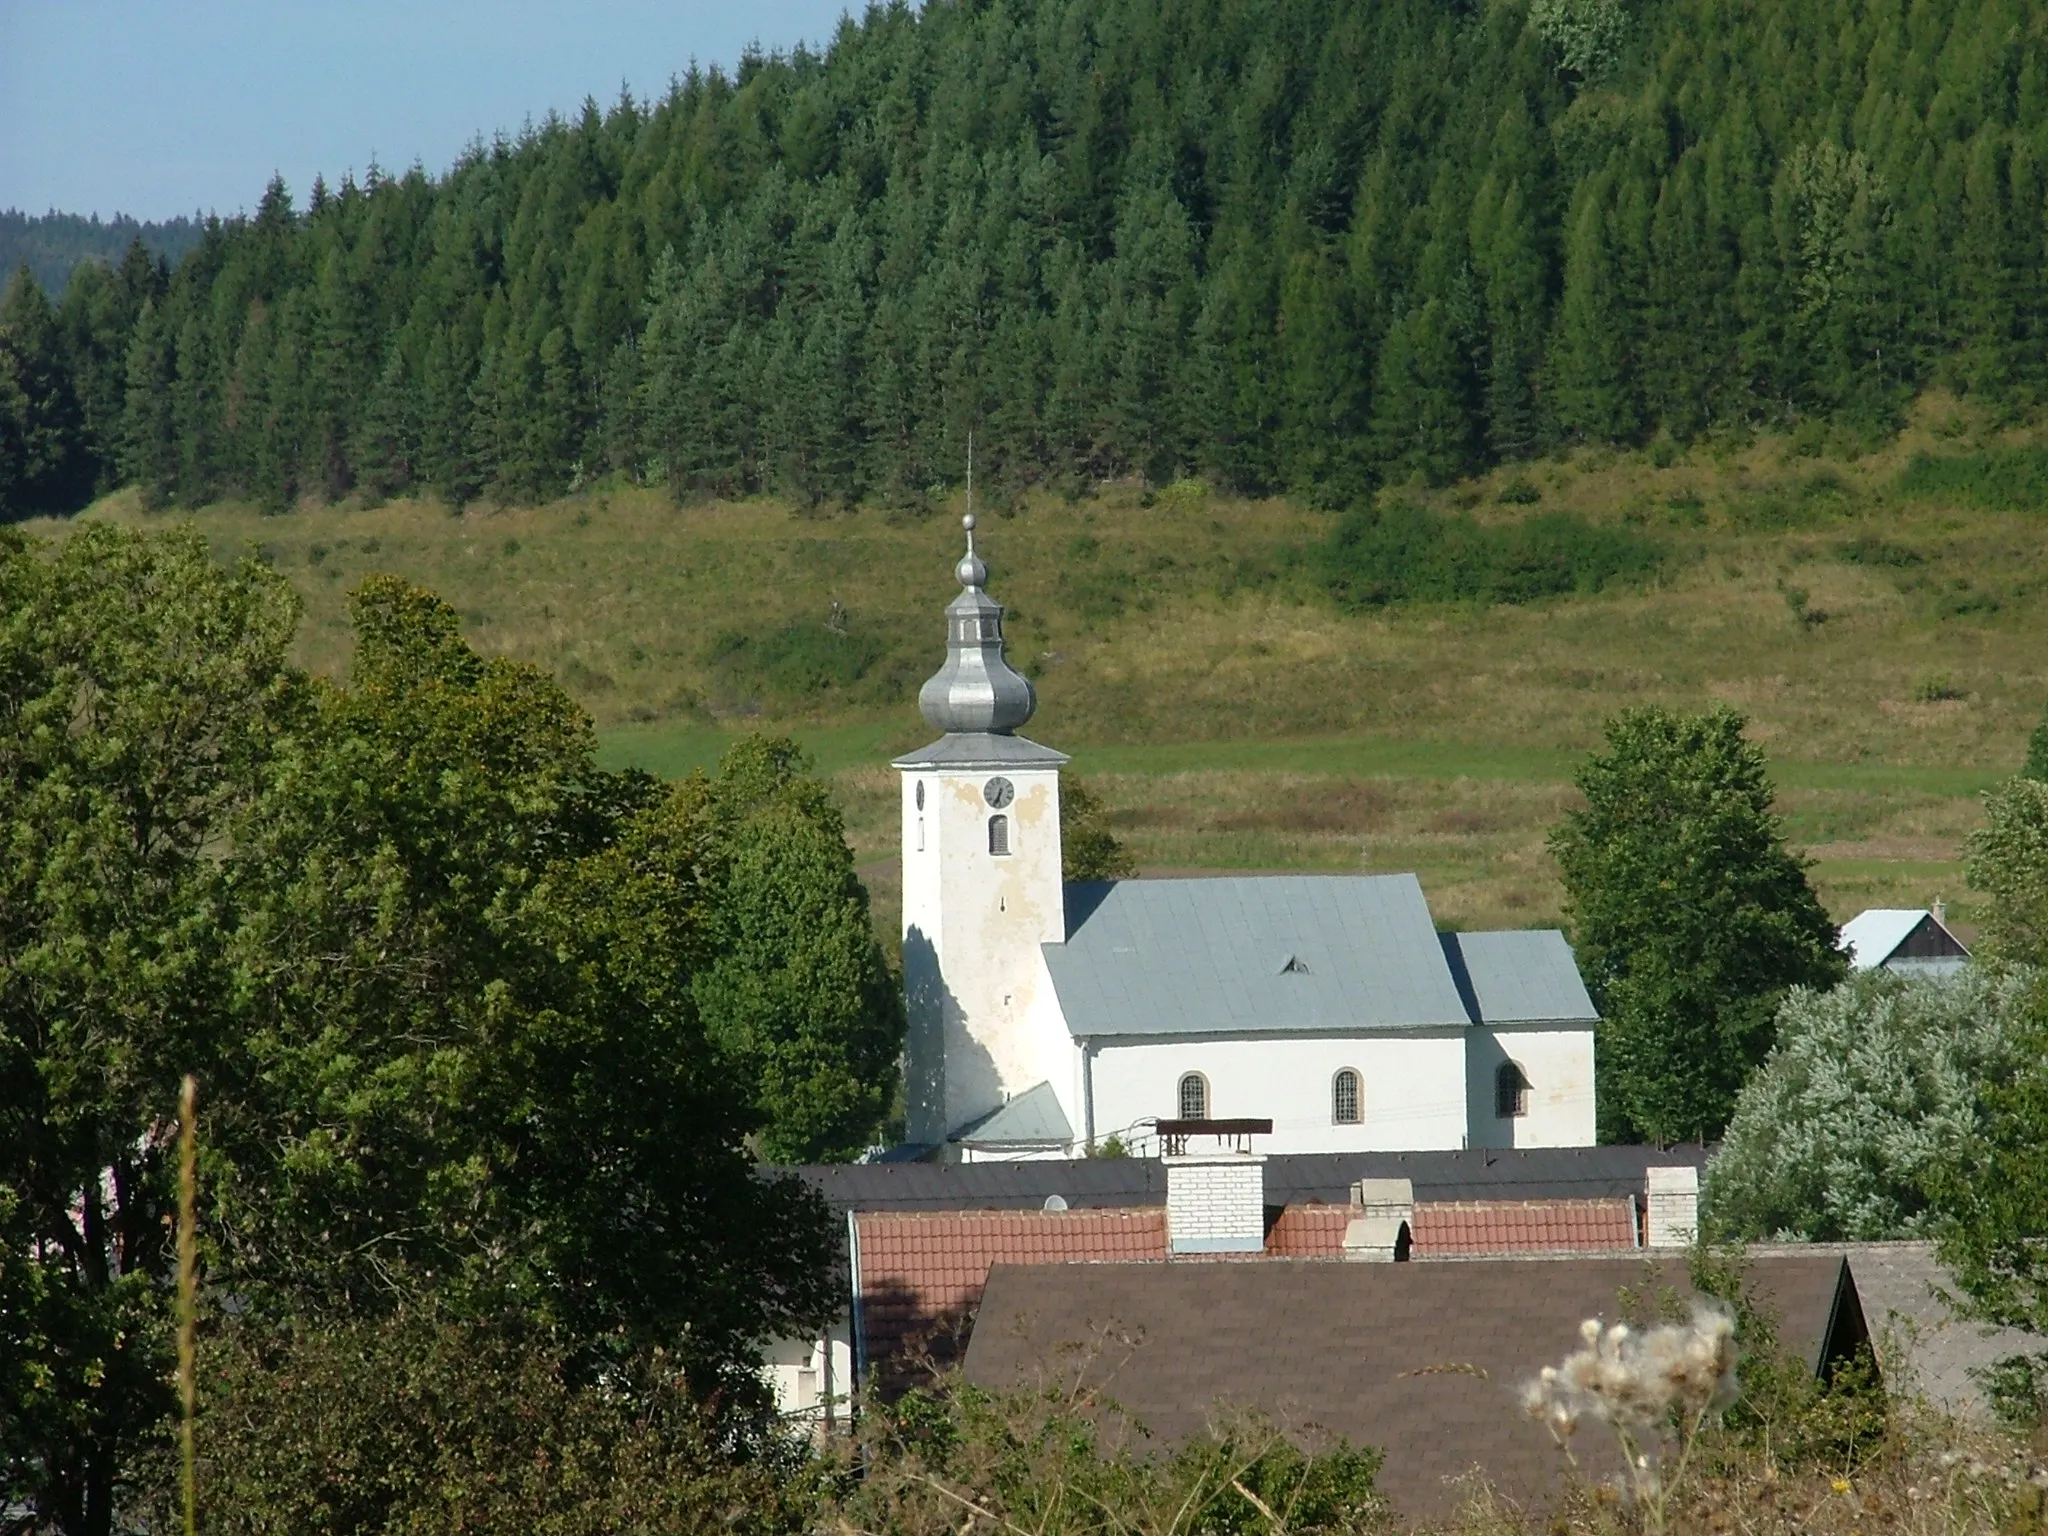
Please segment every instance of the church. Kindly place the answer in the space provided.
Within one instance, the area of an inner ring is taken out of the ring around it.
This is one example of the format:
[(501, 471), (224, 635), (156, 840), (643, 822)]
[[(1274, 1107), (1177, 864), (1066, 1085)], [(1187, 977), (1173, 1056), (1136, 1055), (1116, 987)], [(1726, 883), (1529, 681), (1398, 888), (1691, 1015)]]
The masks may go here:
[(1064, 881), (1059, 781), (1067, 756), (1017, 734), (1037, 708), (1033, 686), (1005, 661), (1001, 606), (991, 597), (969, 514), (943, 668), (922, 687), (919, 707), (939, 739), (894, 761), (901, 783), (904, 978), (907, 1012), (907, 1153), (951, 1162), (1080, 1156), (1115, 1141), (1135, 1152), (1158, 1152), (1160, 1122), (1270, 1120), (1260, 1151), (1293, 1153), (1592, 1146), (1594, 1142), (1594, 1007), (1560, 931), (1439, 932), (1414, 874)]

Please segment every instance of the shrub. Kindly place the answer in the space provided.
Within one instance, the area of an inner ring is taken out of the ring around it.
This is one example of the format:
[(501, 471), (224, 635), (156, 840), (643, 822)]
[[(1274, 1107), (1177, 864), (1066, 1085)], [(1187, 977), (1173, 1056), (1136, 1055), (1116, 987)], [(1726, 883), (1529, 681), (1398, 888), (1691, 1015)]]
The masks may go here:
[(1663, 544), (1637, 532), (1596, 526), (1569, 514), (1543, 514), (1509, 526), (1483, 526), (1466, 517), (1444, 517), (1410, 505), (1379, 511), (1357, 511), (1343, 517), (1319, 553), (1322, 582), (1341, 607), (1356, 610), (1401, 601), (1466, 601), (1520, 603), (1558, 595), (1595, 592), (1611, 585), (1648, 579), (1660, 569), (1667, 555)]
[(731, 630), (719, 637), (711, 648), (708, 660), (735, 687), (786, 702), (799, 702), (827, 693), (844, 693), (869, 679), (888, 648), (876, 635), (859, 629), (801, 621), (759, 636)]
[(1173, 1450), (1158, 1450), (1091, 1386), (991, 1394), (951, 1378), (935, 1389), (913, 1391), (892, 1405), (873, 1405), (862, 1421), (864, 1478), (845, 1495), (834, 1528), (917, 1536), (951, 1536), (960, 1530), (1030, 1532), (1037, 1536), (1156, 1536), (1199, 1531), (1207, 1536), (1261, 1536), (1282, 1531), (1304, 1536), (1382, 1528), (1385, 1514), (1373, 1488), (1381, 1453), (1342, 1443), (1307, 1451), (1257, 1415), (1229, 1419)]
[(1902, 569), (1918, 566), (1924, 563), (1924, 558), (1918, 551), (1871, 536), (1864, 535), (1844, 542), (1834, 548), (1835, 559), (1845, 564)]
[(1517, 475), (1504, 485), (1498, 495), (1499, 502), (1510, 505), (1534, 505), (1541, 501), (1541, 490), (1525, 475)]
[[(277, 1324), (251, 1314), (227, 1319), (201, 1345), (198, 1435), (200, 1526), (221, 1536), (363, 1536), (464, 1531), (476, 1536), (525, 1536), (537, 1530), (569, 1536), (629, 1529), (720, 1529), (734, 1536), (774, 1536), (799, 1529), (818, 1480), (759, 1423), (712, 1419), (691, 1400), (672, 1361), (651, 1354), (592, 1379), (554, 1331), (516, 1318), (468, 1320), (427, 1307), (403, 1307), (380, 1318)], [(135, 1514), (146, 1530), (177, 1529), (175, 1456), (154, 1459)]]
[(1922, 1235), (1935, 1225), (1923, 1183), (1945, 1149), (1977, 1129), (1980, 1085), (2006, 1070), (2031, 980), (2026, 973), (1996, 974), (1974, 966), (1952, 979), (1909, 979), (1882, 972), (1862, 972), (1829, 991), (1793, 989), (1776, 1014), (1777, 1043), (1762, 1068), (1742, 1089), (1720, 1154), (1709, 1165), (1703, 1191), (1704, 1215), (1714, 1229), (1729, 1237), (1807, 1240), (1877, 1240)]
[(1900, 494), (1914, 499), (1936, 501), (1991, 512), (2036, 512), (2048, 510), (2048, 448), (2003, 448), (1956, 455), (1916, 454), (1899, 476), (1895, 486)]

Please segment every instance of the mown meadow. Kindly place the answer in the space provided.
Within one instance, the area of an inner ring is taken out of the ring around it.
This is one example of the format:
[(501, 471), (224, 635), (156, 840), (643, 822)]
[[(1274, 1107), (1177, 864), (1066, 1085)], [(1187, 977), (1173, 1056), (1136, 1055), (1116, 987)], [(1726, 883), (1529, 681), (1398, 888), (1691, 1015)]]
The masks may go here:
[[(1069, 751), (1146, 873), (1268, 869), (1418, 871), (1444, 922), (1527, 926), (1556, 920), (1562, 896), (1543, 840), (1573, 795), (1569, 776), (1612, 712), (1631, 703), (1734, 704), (1771, 757), (1787, 825), (1831, 911), (1944, 898), (1968, 921), (1959, 854), (1983, 789), (2017, 767), (2048, 695), (2048, 611), (2041, 602), (2048, 477), (2027, 433), (1996, 430), (1950, 397), (1929, 396), (1900, 437), (1871, 453), (1816, 433), (1694, 448), (1585, 449), (1446, 487), (1383, 490), (1380, 508), (1426, 510), (1477, 536), (1567, 514), (1589, 536), (1626, 536), (1654, 567), (1532, 602), (1357, 596), (1330, 569), (1337, 516), (1280, 499), (1240, 500), (1188, 481), (1153, 490), (1133, 481), (984, 511), (981, 542), (1009, 616), (1011, 655), (1041, 690), (1031, 735)], [(660, 490), (604, 484), (540, 507), (345, 502), (275, 515), (224, 503), (191, 515), (222, 553), (251, 549), (289, 578), (307, 603), (299, 659), (322, 673), (347, 665), (343, 596), (366, 573), (391, 570), (446, 594), (476, 646), (547, 666), (592, 713), (608, 760), (672, 775), (712, 764), (734, 735), (759, 728), (795, 734), (835, 781), (883, 924), (894, 923), (890, 755), (923, 739), (914, 690), (938, 663), (960, 534), (953, 513), (803, 512), (763, 499), (673, 505)], [(126, 522), (166, 521), (121, 492), (82, 515)]]

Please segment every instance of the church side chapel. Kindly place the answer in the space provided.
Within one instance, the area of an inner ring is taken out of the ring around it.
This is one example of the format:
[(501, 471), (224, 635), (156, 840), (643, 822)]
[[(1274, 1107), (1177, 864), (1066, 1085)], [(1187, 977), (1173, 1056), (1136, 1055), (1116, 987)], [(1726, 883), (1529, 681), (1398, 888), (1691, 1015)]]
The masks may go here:
[(1001, 606), (990, 596), (969, 513), (944, 666), (920, 690), (920, 711), (940, 738), (900, 759), (909, 1145), (901, 1154), (955, 1161), (1080, 1157), (1115, 1137), (1134, 1152), (1157, 1152), (1159, 1121), (1271, 1120), (1259, 1150), (1286, 1153), (1590, 1146), (1594, 1143), (1594, 1008), (1560, 931), (1438, 933), (1414, 874), (1062, 881), (1059, 800), (1064, 754), (1017, 734), (1037, 708), (1033, 686), (1005, 661)]

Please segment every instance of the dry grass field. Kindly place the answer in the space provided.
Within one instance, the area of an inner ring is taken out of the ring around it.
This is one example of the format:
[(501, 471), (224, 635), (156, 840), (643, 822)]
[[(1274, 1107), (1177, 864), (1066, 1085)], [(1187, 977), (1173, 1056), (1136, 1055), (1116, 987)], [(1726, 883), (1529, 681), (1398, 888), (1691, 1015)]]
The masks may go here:
[[(1330, 518), (1289, 503), (1114, 486), (1078, 503), (1044, 499), (984, 516), (981, 544), (1010, 613), (1011, 657), (1037, 679), (1043, 704), (1030, 734), (1071, 752), (1147, 870), (1417, 870), (1441, 920), (1524, 926), (1555, 920), (1561, 897), (1543, 838), (1571, 800), (1570, 774), (1614, 709), (1640, 702), (1737, 705), (1771, 758), (1790, 835), (1814, 859), (1817, 888), (1836, 913), (1945, 895), (1967, 921), (1958, 854), (1982, 789), (2016, 767), (2048, 693), (2048, 521), (1904, 496), (1898, 475), (1915, 452), (1954, 454), (2025, 438), (1976, 424), (1953, 400), (1928, 399), (1900, 438), (1874, 454), (1834, 456), (1782, 437), (1714, 451), (1583, 452), (1441, 491), (1400, 493), (1486, 521), (1562, 510), (1655, 533), (1673, 552), (1657, 585), (1514, 607), (1415, 606), (1347, 616), (1321, 596), (1306, 556)], [(543, 508), (310, 507), (279, 518), (224, 504), (192, 517), (223, 552), (254, 548), (305, 596), (300, 659), (329, 673), (346, 666), (345, 592), (364, 572), (395, 570), (448, 596), (478, 647), (549, 667), (593, 714), (610, 760), (675, 773), (712, 761), (734, 731), (771, 727), (803, 738), (835, 780), (884, 917), (894, 902), (889, 754), (923, 739), (913, 693), (940, 658), (958, 525), (869, 509), (807, 518), (769, 501), (673, 507), (657, 491), (600, 488)], [(166, 520), (117, 495), (84, 515), (150, 525)]]

